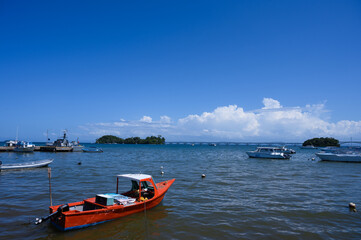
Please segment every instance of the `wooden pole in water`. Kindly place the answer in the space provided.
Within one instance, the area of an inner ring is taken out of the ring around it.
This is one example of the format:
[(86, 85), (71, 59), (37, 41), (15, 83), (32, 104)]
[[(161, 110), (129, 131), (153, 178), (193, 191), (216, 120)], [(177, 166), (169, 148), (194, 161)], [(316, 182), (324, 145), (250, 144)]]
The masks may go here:
[(52, 200), (51, 185), (51, 169), (49, 166), (48, 171), (49, 185), (50, 200), (50, 206), (52, 206)]

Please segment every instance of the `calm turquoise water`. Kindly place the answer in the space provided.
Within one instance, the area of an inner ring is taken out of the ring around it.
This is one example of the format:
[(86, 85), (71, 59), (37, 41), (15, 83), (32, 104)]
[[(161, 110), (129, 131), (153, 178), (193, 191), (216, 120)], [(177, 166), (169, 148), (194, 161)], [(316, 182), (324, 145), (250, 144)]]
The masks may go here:
[[(84, 153), (48, 153), (36, 152), (32, 154), (0, 153), (0, 160), (4, 163), (18, 162), (54, 158), (54, 162), (50, 165), (52, 170), (52, 179), (53, 205), (72, 202), (95, 196), (96, 193), (115, 192), (115, 175), (125, 173), (145, 173), (153, 175), (156, 182), (176, 178), (175, 182), (166, 195), (161, 205), (144, 213), (140, 213), (88, 228), (63, 233), (58, 231), (48, 223), (33, 225), (34, 218), (47, 215), (50, 202), (47, 168), (4, 172), (0, 172), (0, 239), (197, 239), (361, 239), (361, 212), (350, 212), (347, 206), (350, 201), (361, 207), (361, 164), (320, 162), (310, 160), (316, 151), (293, 148), (298, 152), (289, 160), (271, 160), (249, 159), (245, 152), (255, 148), (251, 146), (183, 146), (102, 145), (104, 152), (100, 154)], [(163, 166), (164, 176), (160, 175), (160, 166)], [(206, 178), (201, 178), (202, 173), (206, 174)]]

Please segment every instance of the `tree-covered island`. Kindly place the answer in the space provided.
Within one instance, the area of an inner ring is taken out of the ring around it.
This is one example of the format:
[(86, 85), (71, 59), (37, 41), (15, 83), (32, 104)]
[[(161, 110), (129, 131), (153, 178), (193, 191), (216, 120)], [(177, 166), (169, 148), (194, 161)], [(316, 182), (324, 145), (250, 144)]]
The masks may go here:
[(340, 145), (338, 140), (334, 138), (330, 138), (328, 137), (324, 138), (320, 137), (322, 138), (315, 138), (306, 140), (303, 144), (303, 146), (308, 146), (321, 147), (334, 146), (339, 147)]
[(132, 137), (124, 139), (111, 135), (105, 135), (101, 137), (97, 139), (96, 138), (96, 143), (103, 144), (155, 144), (160, 145), (165, 143), (165, 138), (160, 135), (157, 136), (159, 137), (152, 136), (144, 138), (146, 139), (142, 139), (139, 137)]

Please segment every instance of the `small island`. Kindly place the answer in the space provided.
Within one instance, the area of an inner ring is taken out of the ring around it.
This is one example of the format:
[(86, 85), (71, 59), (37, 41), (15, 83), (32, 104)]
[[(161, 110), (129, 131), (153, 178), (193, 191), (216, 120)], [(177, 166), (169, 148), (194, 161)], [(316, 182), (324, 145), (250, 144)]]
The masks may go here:
[(303, 144), (303, 146), (307, 146), (322, 147), (333, 146), (340, 147), (339, 140), (338, 140), (334, 138), (326, 137), (327, 138), (320, 137), (322, 138), (314, 138), (306, 140)]
[(96, 143), (101, 144), (151, 144), (160, 145), (165, 144), (165, 138), (160, 135), (157, 136), (159, 137), (152, 136), (144, 138), (146, 139), (142, 139), (139, 137), (132, 137), (124, 139), (111, 135), (105, 135), (101, 137), (97, 139), (96, 138)]

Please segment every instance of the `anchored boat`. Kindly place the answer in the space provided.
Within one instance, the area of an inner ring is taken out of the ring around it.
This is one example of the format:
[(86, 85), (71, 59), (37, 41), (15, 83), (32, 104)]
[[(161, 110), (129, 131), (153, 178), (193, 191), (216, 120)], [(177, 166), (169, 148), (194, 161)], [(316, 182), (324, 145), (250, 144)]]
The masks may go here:
[(35, 145), (29, 142), (23, 141), (19, 141), (16, 146), (13, 150), (14, 152), (27, 153), (34, 152), (35, 146)]
[(248, 151), (246, 152), (249, 157), (252, 158), (259, 158), (278, 159), (288, 159), (292, 156), (291, 155), (284, 152), (283, 151), (281, 148), (273, 147), (258, 147), (256, 150), (252, 151)]
[[(101, 223), (126, 216), (135, 213), (144, 211), (152, 208), (156, 206), (161, 202), (170, 186), (172, 185), (175, 179), (162, 182), (156, 184), (151, 175), (141, 174), (123, 174), (117, 176), (116, 193), (111, 193), (97, 194), (95, 197), (89, 198), (82, 201), (49, 207), (50, 215), (36, 220), (35, 224), (38, 224), (50, 218), (52, 224), (60, 230), (65, 231), (73, 229), (82, 228)], [(118, 193), (119, 178), (126, 178), (131, 180), (131, 188), (128, 192)]]
[(53, 159), (46, 159), (44, 160), (35, 161), (29, 162), (20, 163), (10, 164), (2, 164), (1, 160), (0, 163), (0, 171), (5, 170), (23, 169), (30, 168), (35, 168), (44, 167), (48, 165), (53, 162)]
[(361, 153), (351, 152), (347, 153), (340, 153), (324, 152), (320, 152), (315, 154), (323, 161), (345, 162), (354, 162), (361, 163)]

